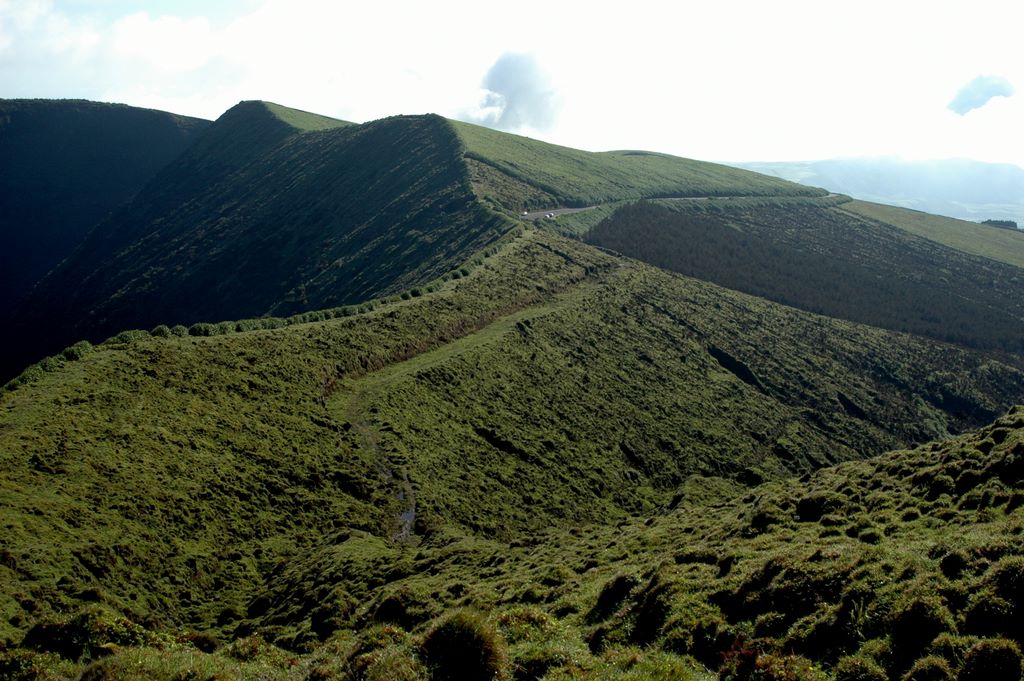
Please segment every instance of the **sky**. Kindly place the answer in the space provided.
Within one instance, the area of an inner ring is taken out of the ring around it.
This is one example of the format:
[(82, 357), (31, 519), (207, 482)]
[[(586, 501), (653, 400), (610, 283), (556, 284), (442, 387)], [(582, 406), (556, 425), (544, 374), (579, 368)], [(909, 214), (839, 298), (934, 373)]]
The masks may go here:
[(1017, 0), (928, 1), (742, 0), (607, 3), (519, 0), (515, 2), (244, 0), (217, 3), (213, 0), (0, 0), (0, 98), (80, 98), (129, 104), (213, 119), (241, 100), (262, 99), (359, 123), (394, 114), (436, 113), (588, 150), (645, 149), (714, 161), (778, 161), (870, 156), (931, 159), (956, 157), (1024, 165), (1024, 20), (1024, 6)]

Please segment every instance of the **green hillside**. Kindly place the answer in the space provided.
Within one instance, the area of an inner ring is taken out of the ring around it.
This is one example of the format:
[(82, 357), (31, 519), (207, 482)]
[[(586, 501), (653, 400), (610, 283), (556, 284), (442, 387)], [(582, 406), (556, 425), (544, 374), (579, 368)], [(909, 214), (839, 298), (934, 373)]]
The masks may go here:
[(270, 102), (261, 102), (266, 108), (278, 118), (295, 128), (302, 131), (314, 131), (331, 129), (353, 125), (352, 123), (308, 112), (286, 107)]
[[(259, 679), (379, 681), (527, 680), (1020, 681), (1024, 601), (1024, 406), (1024, 272), (1009, 233), (986, 227), (965, 242), (954, 225), (722, 166), (646, 152), (586, 153), (426, 115), (393, 117), (358, 125), (253, 100), (229, 109), (93, 230), (8, 319), (0, 380), (18, 374), (0, 392), (0, 679)], [(535, 223), (515, 220), (526, 208), (589, 207)]]
[(1024, 234), (1008, 230), (999, 230), (973, 222), (943, 217), (908, 209), (860, 201), (852, 201), (842, 206), (846, 210), (885, 223), (958, 250), (1024, 268)]
[(662, 202), (623, 206), (592, 228), (585, 237), (588, 241), (665, 268), (813, 312), (993, 351), (1024, 354), (1024, 269), (1007, 263), (1016, 251), (1008, 247), (998, 261), (973, 253), (993, 249), (1004, 239), (1018, 237), (1008, 231), (976, 226), (992, 233), (976, 240), (972, 249), (960, 249), (941, 244), (947, 219), (919, 214), (917, 234), (860, 214), (846, 202), (834, 207), (805, 205), (746, 205), (741, 202)]
[(73, 100), (0, 100), (0, 315), (16, 303), (41, 278), (76, 248), (90, 228), (138, 192), (160, 169), (174, 159), (209, 125), (208, 121), (122, 105)]
[(15, 345), (3, 364), (8, 378), (28, 363), (83, 338), (97, 341), (126, 328), (282, 314), (341, 305), (407, 289), (444, 274), (507, 231), (513, 223), (479, 206), (471, 192), (456, 137), (444, 120), (435, 116), (396, 117), (357, 126), (340, 123), (334, 128), (300, 131), (292, 123), (320, 128), (326, 120), (259, 102), (244, 102), (224, 114), (189, 150), (157, 176), (130, 204), (99, 226), (74, 254), (40, 283), (14, 317)]
[(644, 151), (618, 151), (593, 153), (546, 143), (466, 123), (451, 121), (463, 143), (476, 191), (496, 208), (517, 214), (528, 209), (540, 209), (558, 206), (586, 206), (622, 200), (662, 197), (727, 196), (760, 195), (814, 196), (825, 195), (825, 191), (726, 166)]
[[(245, 321), (195, 331), (221, 335), (125, 334), (93, 349), (83, 345), (33, 370), (0, 396), (1, 503), (7, 531), (0, 537), (0, 630), (11, 651), (0, 657), (7, 669), (40, 665), (74, 674), (90, 659), (121, 650), (94, 669), (95, 678), (127, 678), (144, 666), (154, 678), (169, 678), (195, 664), (299, 678), (365, 678), (340, 667), (380, 663), (339, 651), (395, 646), (387, 660), (399, 659), (447, 608), (470, 605), (487, 611), (512, 641), (518, 665), (581, 666), (624, 674), (635, 664), (691, 669), (693, 663), (658, 650), (629, 651), (662, 638), (663, 621), (634, 626), (655, 566), (682, 550), (689, 544), (657, 535), (678, 523), (710, 522), (706, 512), (682, 519), (666, 510), (728, 495), (742, 485), (781, 479), (981, 424), (1024, 398), (1024, 375), (1013, 368), (960, 349), (800, 312), (603, 253), (586, 244), (529, 230), (432, 291), (320, 315), (334, 319), (249, 331)], [(289, 650), (279, 651), (248, 637), (208, 659), (193, 648), (255, 633)], [(783, 522), (739, 519), (720, 505), (721, 533)], [(639, 572), (598, 604), (599, 589), (622, 568)], [(617, 603), (629, 596), (641, 605), (624, 611)]]

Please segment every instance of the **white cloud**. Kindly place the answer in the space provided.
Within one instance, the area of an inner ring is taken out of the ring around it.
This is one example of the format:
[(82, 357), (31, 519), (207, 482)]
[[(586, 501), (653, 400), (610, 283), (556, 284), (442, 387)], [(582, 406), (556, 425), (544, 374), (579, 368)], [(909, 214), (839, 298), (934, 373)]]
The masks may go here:
[(946, 107), (961, 115), (984, 106), (995, 97), (1009, 97), (1015, 93), (1015, 88), (1006, 78), (999, 76), (980, 75), (973, 79), (958, 90), (954, 98)]
[(140, 60), (159, 73), (175, 73), (194, 70), (208, 64), (217, 53), (216, 36), (205, 19), (201, 18), (184, 19), (172, 16), (152, 17), (145, 13), (136, 13), (116, 21), (111, 28), (109, 38), (109, 48), (115, 60)]
[(483, 79), (483, 90), (477, 108), (466, 113), (467, 120), (503, 130), (517, 132), (548, 131), (554, 124), (558, 115), (559, 103), (557, 95), (536, 58), (530, 54), (508, 52), (502, 55), (489, 69)]

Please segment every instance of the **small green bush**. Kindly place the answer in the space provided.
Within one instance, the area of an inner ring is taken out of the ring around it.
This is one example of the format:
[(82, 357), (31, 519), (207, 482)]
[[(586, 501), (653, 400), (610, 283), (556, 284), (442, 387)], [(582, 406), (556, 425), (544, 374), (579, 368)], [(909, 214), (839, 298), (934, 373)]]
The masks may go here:
[(888, 677), (883, 669), (873, 660), (867, 657), (858, 655), (844, 657), (839, 660), (835, 668), (835, 681), (888, 681)]
[(938, 635), (929, 647), (927, 652), (931, 655), (937, 655), (947, 660), (952, 668), (957, 668), (961, 667), (966, 654), (978, 641), (977, 637), (956, 635), (948, 633)]
[(41, 653), (29, 650), (18, 648), (7, 650), (0, 647), (0, 678), (9, 681), (33, 681), (44, 678), (52, 678), (46, 673), (61, 665), (59, 657), (51, 653)]
[(154, 337), (158, 337), (165, 338), (171, 336), (171, 331), (170, 327), (165, 324), (160, 324), (155, 327), (150, 331), (150, 335)]
[(431, 671), (431, 678), (435, 681), (489, 681), (506, 678), (508, 671), (508, 658), (504, 642), (497, 631), (478, 613), (468, 610), (459, 610), (445, 617), (425, 634), (421, 647), (422, 657)]
[(105, 342), (110, 343), (124, 343), (126, 344), (136, 342), (150, 337), (150, 333), (143, 330), (127, 330), (116, 335), (110, 338)]
[(924, 657), (917, 660), (910, 669), (903, 677), (903, 681), (953, 681), (954, 675), (949, 663), (942, 657), (932, 655)]
[(89, 607), (69, 617), (37, 623), (26, 634), (21, 644), (24, 648), (46, 653), (53, 653), (72, 661), (88, 660), (109, 654), (111, 644), (119, 646), (136, 646), (154, 642), (154, 636), (138, 625), (101, 607)]
[(668, 651), (678, 654), (689, 654), (706, 666), (713, 667), (718, 665), (723, 655), (737, 638), (720, 614), (707, 612), (672, 619), (665, 626), (666, 631), (663, 647)]
[(988, 588), (975, 594), (963, 614), (963, 626), (964, 632), (976, 635), (991, 636), (1010, 631), (1015, 627), (1014, 607), (1009, 601), (996, 595)]
[(845, 499), (841, 495), (831, 492), (816, 492), (803, 497), (797, 502), (796, 511), (797, 519), (802, 522), (817, 522), (825, 515), (839, 511), (845, 506)]
[(66, 360), (71, 361), (76, 361), (93, 351), (93, 347), (90, 342), (83, 340), (65, 349), (60, 356)]
[(635, 575), (627, 574), (620, 574), (611, 579), (603, 586), (595, 604), (588, 613), (586, 618), (588, 622), (593, 623), (603, 621), (612, 615), (634, 589), (640, 585), (640, 581)]
[(967, 568), (969, 564), (968, 558), (963, 551), (954, 550), (944, 555), (940, 561), (940, 569), (944, 575), (949, 579), (954, 580), (959, 578)]
[(249, 662), (256, 661), (273, 666), (282, 666), (286, 664), (290, 656), (283, 650), (268, 642), (261, 635), (257, 634), (233, 641), (222, 649), (225, 656), (243, 662)]
[(894, 649), (898, 656), (909, 661), (917, 658), (922, 651), (941, 633), (954, 630), (952, 616), (939, 597), (931, 596), (920, 596), (908, 600), (894, 614), (890, 622)]
[(733, 681), (826, 681), (827, 676), (809, 660), (797, 655), (786, 655), (748, 651), (740, 651), (739, 653), (728, 657), (719, 672), (719, 677)]
[(997, 594), (1019, 608), (1024, 608), (1024, 556), (1012, 556), (1000, 560), (991, 570), (985, 580), (993, 585)]
[(362, 678), (366, 681), (425, 681), (429, 678), (428, 673), (423, 664), (409, 648), (395, 645), (384, 648), (372, 654), (366, 659)]
[(999, 638), (995, 639), (983, 639), (973, 646), (966, 654), (963, 666), (958, 677), (958, 681), (1020, 681), (1022, 672), (1021, 652), (1016, 643), (1007, 639)]

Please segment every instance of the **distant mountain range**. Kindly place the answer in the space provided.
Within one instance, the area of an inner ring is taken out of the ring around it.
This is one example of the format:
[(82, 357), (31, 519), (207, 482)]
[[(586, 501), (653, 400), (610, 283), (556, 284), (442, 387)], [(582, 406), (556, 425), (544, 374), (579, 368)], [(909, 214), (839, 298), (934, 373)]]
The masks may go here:
[(1024, 228), (1024, 169), (1011, 164), (994, 164), (962, 159), (926, 161), (906, 161), (888, 158), (854, 158), (799, 162), (751, 162), (731, 164), (739, 167), (809, 185), (822, 187), (860, 199), (904, 207), (940, 215), (979, 222), (989, 219), (1011, 220)]

